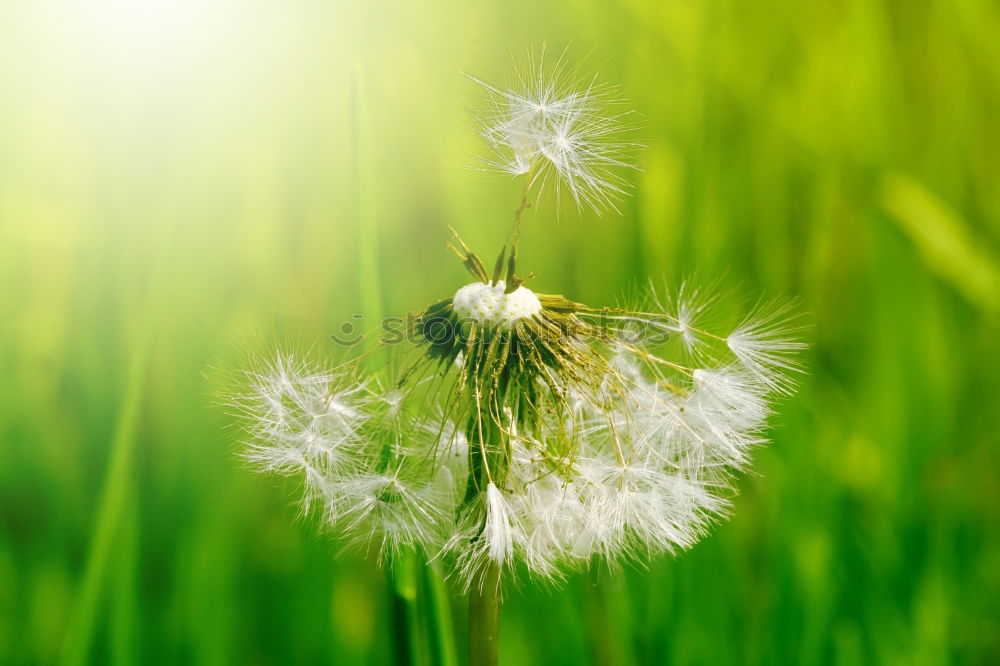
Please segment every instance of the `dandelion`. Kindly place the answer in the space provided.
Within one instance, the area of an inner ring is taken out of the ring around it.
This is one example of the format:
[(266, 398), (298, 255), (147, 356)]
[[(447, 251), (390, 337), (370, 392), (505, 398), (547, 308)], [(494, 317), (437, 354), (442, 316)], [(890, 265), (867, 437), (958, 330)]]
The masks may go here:
[[(247, 392), (236, 402), (247, 419), (247, 459), (265, 471), (303, 476), (307, 511), (318, 507), (329, 528), (384, 555), (414, 547), (447, 563), (457, 584), (470, 595), (472, 663), (495, 663), (496, 612), (501, 582), (521, 572), (550, 581), (589, 566), (597, 557), (613, 565), (691, 548), (727, 510), (734, 474), (746, 466), (752, 449), (760, 444), (774, 398), (789, 392), (801, 367), (795, 356), (801, 349), (785, 303), (759, 308), (729, 331), (712, 331), (702, 323), (718, 304), (714, 296), (685, 286), (673, 300), (652, 290), (644, 307), (593, 307), (559, 295), (533, 291), (516, 271), (523, 199), (509, 237), (490, 269), (456, 234), (450, 246), (473, 279), (411, 319), (406, 350), (379, 350), (330, 368), (284, 354), (247, 371)], [(558, 155), (547, 148), (559, 126), (574, 128), (577, 141), (596, 142), (616, 120), (599, 117), (593, 87), (571, 92), (539, 77), (517, 94), (489, 88), (506, 99), (506, 106), (489, 120), (488, 141), (509, 151), (509, 171), (521, 173), (529, 185), (538, 177), (539, 162), (550, 166), (582, 202), (604, 201), (617, 190), (602, 173), (604, 149)]]

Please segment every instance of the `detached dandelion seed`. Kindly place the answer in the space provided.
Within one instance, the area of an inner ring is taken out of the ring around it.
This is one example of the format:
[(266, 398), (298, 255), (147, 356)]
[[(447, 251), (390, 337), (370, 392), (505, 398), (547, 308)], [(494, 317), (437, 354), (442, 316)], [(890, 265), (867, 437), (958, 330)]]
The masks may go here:
[(620, 173), (635, 168), (631, 156), (639, 146), (621, 139), (632, 129), (631, 112), (620, 110), (623, 105), (614, 88), (593, 80), (582, 86), (576, 85), (560, 58), (551, 64), (546, 61), (544, 48), (537, 61), (530, 55), (524, 66), (515, 65), (513, 77), (502, 83), (491, 83), (470, 75), (484, 93), (483, 105), (476, 115), (477, 128), (491, 152), (480, 160), (484, 168), (515, 175), (526, 175), (528, 188), (541, 190), (549, 184), (555, 188), (557, 198), (567, 192), (578, 208), (588, 207), (599, 213), (608, 210), (617, 210), (617, 203), (628, 191), (629, 183)]
[(496, 612), (500, 583), (520, 571), (552, 581), (589, 566), (597, 556), (614, 565), (690, 548), (727, 509), (734, 473), (747, 466), (750, 449), (764, 442), (762, 432), (775, 397), (792, 391), (802, 343), (796, 339), (787, 303), (758, 307), (733, 330), (712, 332), (702, 322), (715, 306), (715, 295), (685, 285), (673, 299), (652, 291), (644, 308), (593, 307), (558, 295), (532, 291), (517, 272), (521, 218), (530, 190), (551, 175), (582, 205), (611, 208), (626, 186), (612, 174), (612, 167), (627, 166), (623, 145), (602, 141), (622, 126), (622, 115), (607, 115), (606, 89), (592, 84), (573, 90), (531, 63), (508, 88), (480, 82), (494, 103), (480, 130), (496, 154), (493, 166), (525, 178), (525, 194), (515, 212), (512, 230), (491, 269), (456, 234), (450, 246), (473, 279), (413, 318), (408, 331), (414, 343), (394, 359), (395, 374), (379, 368), (372, 353), (335, 367), (314, 366), (285, 352), (247, 371), (247, 392), (236, 402), (246, 418), (246, 458), (266, 472), (301, 475), (305, 480), (305, 509), (321, 506), (323, 519), (334, 531), (385, 554), (414, 546), (447, 563), (458, 585), (471, 595), (472, 664), (495, 663)]

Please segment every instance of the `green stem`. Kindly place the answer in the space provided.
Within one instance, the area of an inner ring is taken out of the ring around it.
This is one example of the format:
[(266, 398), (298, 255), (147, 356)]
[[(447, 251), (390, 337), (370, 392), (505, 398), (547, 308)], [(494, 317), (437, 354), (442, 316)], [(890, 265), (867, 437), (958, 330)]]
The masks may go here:
[(113, 583), (111, 605), (111, 663), (116, 666), (128, 666), (137, 662), (136, 638), (137, 630), (141, 625), (138, 615), (140, 610), (136, 602), (136, 573), (138, 554), (138, 520), (137, 499), (134, 484), (129, 482), (127, 492), (128, 502), (123, 509), (117, 547), (119, 558)]
[(458, 659), (455, 647), (450, 594), (442, 576), (439, 563), (435, 560), (428, 565), (424, 570), (427, 593), (430, 607), (430, 615), (435, 644), (434, 663), (440, 666), (458, 666)]
[(610, 666), (615, 663), (613, 657), (613, 652), (609, 638), (611, 623), (608, 615), (605, 596), (599, 570), (599, 562), (593, 561), (588, 572), (588, 579), (585, 584), (587, 602), (589, 631), (591, 639), (591, 652), (594, 666)]
[(400, 550), (388, 564), (390, 570), (391, 596), (390, 600), (392, 616), (395, 665), (400, 666), (416, 666), (424, 663), (420, 628), (419, 623), (417, 581), (416, 554), (411, 550)]
[[(520, 244), (520, 233), (521, 223), (524, 211), (530, 206), (529, 197), (533, 171), (529, 171), (526, 175), (519, 205), (515, 211), (512, 226), (508, 236), (508, 240), (511, 249), (507, 262), (505, 283), (506, 283), (505, 293), (510, 293), (518, 287), (521, 281), (516, 278), (515, 274)], [(494, 286), (500, 274), (503, 260), (506, 249), (506, 244), (496, 265), (493, 282)]]
[(469, 666), (498, 666), (498, 657), (500, 589), (500, 570), (498, 565), (490, 561), (483, 573), (478, 585), (473, 587), (469, 596)]

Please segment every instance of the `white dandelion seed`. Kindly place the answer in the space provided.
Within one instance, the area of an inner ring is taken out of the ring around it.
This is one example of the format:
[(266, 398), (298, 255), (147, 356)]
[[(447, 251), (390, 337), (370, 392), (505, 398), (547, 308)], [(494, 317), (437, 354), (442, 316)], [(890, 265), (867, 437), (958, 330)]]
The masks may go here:
[(778, 301), (763, 303), (754, 309), (726, 339), (728, 347), (746, 369), (754, 374), (766, 386), (773, 391), (788, 394), (794, 389), (795, 382), (791, 375), (803, 369), (796, 355), (805, 348), (805, 344), (794, 336), (799, 330), (788, 323), (792, 307), (791, 303)]
[(486, 490), (486, 512), (484, 529), (481, 535), (487, 556), (495, 562), (500, 563), (507, 563), (513, 556), (515, 539), (516, 521), (507, 502), (495, 484), (489, 483)]
[(294, 356), (279, 353), (273, 362), (261, 364), (249, 374), (249, 389), (235, 405), (249, 418), (251, 436), (245, 456), (250, 462), (266, 471), (289, 473), (304, 465), (320, 470), (336, 469), (351, 463), (359, 440), (359, 432), (367, 417), (364, 411), (366, 400), (363, 384), (352, 380), (347, 375), (317, 370)]
[(631, 129), (631, 113), (618, 110), (622, 104), (611, 87), (595, 82), (576, 86), (559, 61), (548, 67), (543, 52), (537, 63), (530, 57), (508, 83), (495, 84), (470, 76), (485, 92), (484, 107), (476, 114), (478, 132), (491, 148), (491, 155), (482, 159), (484, 167), (515, 175), (529, 174), (530, 186), (542, 190), (548, 182), (555, 186), (557, 197), (565, 190), (579, 207), (589, 207), (599, 213), (607, 209), (617, 210), (617, 203), (626, 193), (629, 185), (619, 172), (636, 168), (631, 157), (638, 145), (620, 139)]
[(346, 477), (341, 481), (334, 481), (331, 485), (337, 507), (331, 514), (336, 516), (341, 528), (362, 544), (378, 542), (380, 552), (396, 552), (402, 547), (410, 547), (433, 540), (445, 515), (443, 507), (447, 500), (431, 481), (407, 481), (399, 470), (391, 473), (364, 473)]

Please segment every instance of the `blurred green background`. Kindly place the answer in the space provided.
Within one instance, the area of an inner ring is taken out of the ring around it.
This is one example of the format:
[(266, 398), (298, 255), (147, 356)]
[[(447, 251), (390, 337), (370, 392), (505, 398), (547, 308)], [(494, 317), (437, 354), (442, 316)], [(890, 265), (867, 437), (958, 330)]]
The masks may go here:
[(678, 1), (302, 2), (158, 0), (0, 2), (0, 663), (198, 664), (389, 663), (394, 652), (387, 586), (377, 567), (296, 517), (296, 484), (254, 475), (236, 458), (231, 419), (215, 404), (212, 368), (237, 365), (245, 348), (277, 330), (335, 355), (324, 338), (375, 298), (386, 313), (404, 313), (449, 295), (466, 276), (444, 247), (449, 224), (490, 255), (506, 235), (519, 184), (464, 168), (477, 147), (465, 110), (477, 94), (461, 70), (490, 77), (506, 70), (508, 57), (544, 43), (614, 84), (642, 115), (641, 171), (621, 217), (540, 209), (526, 225), (522, 266), (540, 273), (538, 288), (602, 304), (650, 276), (673, 284), (695, 271), (706, 283), (721, 275), (747, 292), (799, 296), (811, 323), (808, 379), (775, 421), (773, 445), (759, 452), (729, 521), (690, 552), (620, 576), (576, 577), (557, 590), (528, 583), (511, 592), (503, 613), (501, 656), (505, 664), (974, 664), (1000, 661), (997, 450), (1000, 379), (998, 248), (1000, 244), (1000, 6), (989, 0)]

